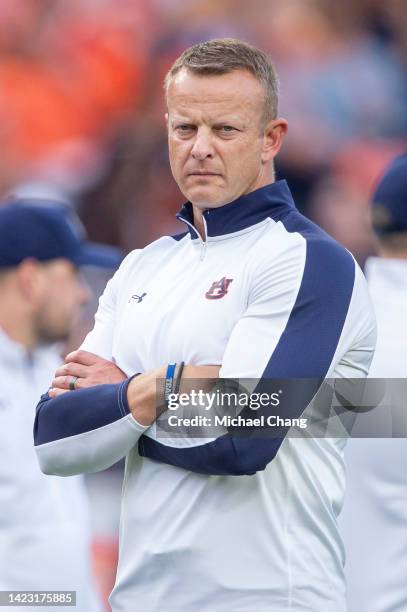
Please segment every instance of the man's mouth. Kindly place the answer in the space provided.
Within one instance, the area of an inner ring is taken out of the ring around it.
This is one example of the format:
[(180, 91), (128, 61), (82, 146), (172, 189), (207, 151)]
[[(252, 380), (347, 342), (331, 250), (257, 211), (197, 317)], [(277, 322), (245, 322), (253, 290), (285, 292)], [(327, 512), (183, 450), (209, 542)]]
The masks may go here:
[(196, 171), (192, 172), (190, 172), (189, 171), (188, 176), (220, 176), (220, 174), (218, 173), (207, 171)]

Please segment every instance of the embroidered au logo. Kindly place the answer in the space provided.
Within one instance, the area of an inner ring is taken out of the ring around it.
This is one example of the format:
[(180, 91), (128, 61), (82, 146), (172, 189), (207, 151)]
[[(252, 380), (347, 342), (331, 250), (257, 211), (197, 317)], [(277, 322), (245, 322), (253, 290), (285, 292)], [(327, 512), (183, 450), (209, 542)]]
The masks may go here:
[(136, 303), (140, 303), (147, 294), (145, 292), (140, 295), (135, 294), (130, 297), (129, 302), (135, 301)]
[(209, 290), (206, 292), (205, 297), (208, 299), (218, 299), (222, 298), (227, 294), (229, 285), (234, 280), (224, 277), (218, 281), (213, 282)]

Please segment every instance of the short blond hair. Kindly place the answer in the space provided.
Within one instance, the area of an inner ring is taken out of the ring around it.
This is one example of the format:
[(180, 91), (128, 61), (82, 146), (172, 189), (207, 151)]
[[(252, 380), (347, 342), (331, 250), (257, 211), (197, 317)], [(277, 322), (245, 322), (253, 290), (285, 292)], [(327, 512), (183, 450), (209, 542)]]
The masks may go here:
[(170, 81), (180, 70), (184, 68), (197, 75), (222, 75), (237, 70), (246, 70), (254, 76), (263, 86), (265, 93), (263, 120), (264, 125), (278, 116), (278, 98), (279, 86), (278, 77), (270, 58), (261, 50), (240, 40), (231, 38), (220, 38), (197, 44), (185, 50), (175, 61), (166, 75), (164, 81), (164, 88), (167, 93)]

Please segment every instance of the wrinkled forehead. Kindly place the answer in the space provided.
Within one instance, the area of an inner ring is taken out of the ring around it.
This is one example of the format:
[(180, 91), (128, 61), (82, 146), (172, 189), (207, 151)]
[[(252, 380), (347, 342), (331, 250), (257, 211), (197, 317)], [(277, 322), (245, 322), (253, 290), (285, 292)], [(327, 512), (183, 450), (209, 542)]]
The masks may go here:
[(237, 70), (221, 75), (197, 75), (186, 69), (181, 69), (169, 82), (166, 94), (168, 112), (170, 116), (177, 114), (199, 114), (222, 115), (226, 113), (242, 115), (261, 113), (264, 107), (265, 99), (265, 92), (262, 84), (249, 72), (245, 70)]

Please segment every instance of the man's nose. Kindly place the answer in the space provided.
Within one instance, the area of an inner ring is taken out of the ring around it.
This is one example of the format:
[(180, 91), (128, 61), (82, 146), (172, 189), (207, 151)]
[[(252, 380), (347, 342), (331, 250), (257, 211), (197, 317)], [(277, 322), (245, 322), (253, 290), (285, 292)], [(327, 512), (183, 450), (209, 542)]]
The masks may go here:
[(211, 135), (209, 131), (205, 129), (198, 128), (193, 146), (191, 152), (192, 157), (197, 160), (202, 161), (207, 158), (212, 158), (214, 155), (212, 139)]

